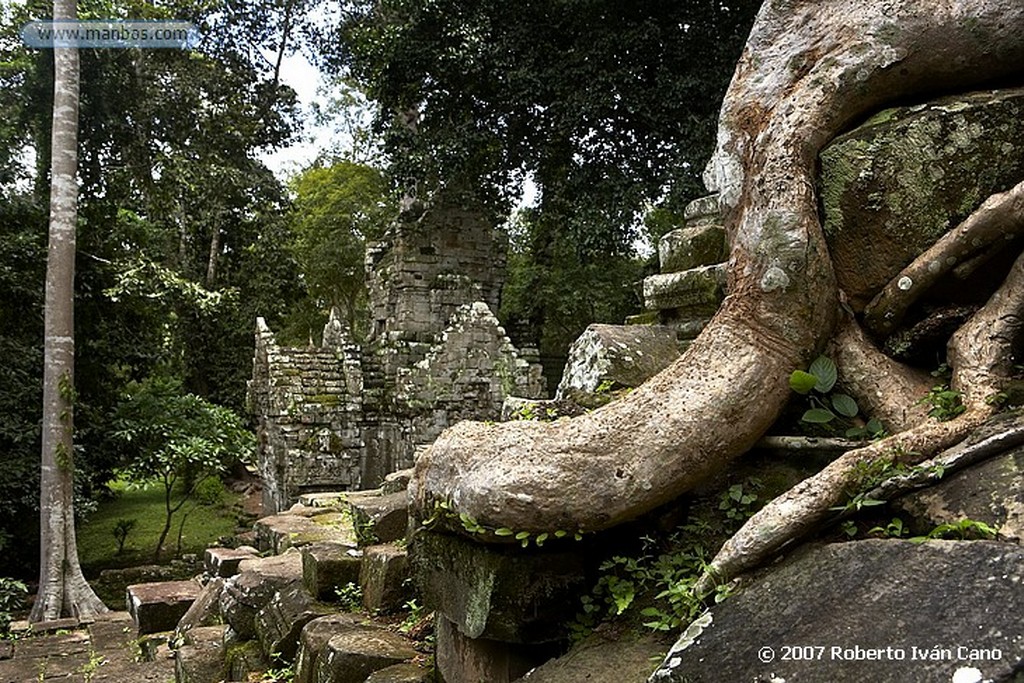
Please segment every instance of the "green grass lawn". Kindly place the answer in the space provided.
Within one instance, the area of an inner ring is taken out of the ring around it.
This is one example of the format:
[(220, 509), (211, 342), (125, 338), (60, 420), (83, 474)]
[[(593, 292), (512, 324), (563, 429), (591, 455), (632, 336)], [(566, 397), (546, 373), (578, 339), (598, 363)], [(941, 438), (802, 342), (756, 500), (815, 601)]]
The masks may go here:
[[(80, 561), (87, 575), (93, 576), (103, 569), (134, 566), (153, 562), (156, 543), (165, 520), (164, 491), (161, 485), (154, 485), (144, 489), (129, 488), (122, 480), (109, 485), (114, 494), (112, 499), (102, 501), (97, 511), (91, 514), (77, 530), (77, 538)], [(161, 562), (167, 562), (175, 556), (178, 528), (183, 512), (191, 510), (186, 519), (182, 536), (182, 553), (200, 553), (222, 536), (234, 534), (238, 523), (237, 506), (240, 496), (224, 489), (218, 503), (195, 506), (191, 500), (172, 518), (172, 528), (165, 542)], [(123, 551), (119, 553), (114, 530), (120, 520), (134, 520), (135, 524), (129, 531)]]

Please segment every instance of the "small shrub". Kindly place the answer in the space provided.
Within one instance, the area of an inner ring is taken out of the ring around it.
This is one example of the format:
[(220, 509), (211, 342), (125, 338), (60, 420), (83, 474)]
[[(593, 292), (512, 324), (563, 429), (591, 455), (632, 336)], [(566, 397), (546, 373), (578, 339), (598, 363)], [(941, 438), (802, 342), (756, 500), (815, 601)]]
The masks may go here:
[(23, 607), (25, 598), (28, 593), (28, 588), (23, 582), (13, 579), (0, 577), (0, 632), (6, 633), (9, 629), (10, 624), (12, 620), (12, 612), (17, 610)]

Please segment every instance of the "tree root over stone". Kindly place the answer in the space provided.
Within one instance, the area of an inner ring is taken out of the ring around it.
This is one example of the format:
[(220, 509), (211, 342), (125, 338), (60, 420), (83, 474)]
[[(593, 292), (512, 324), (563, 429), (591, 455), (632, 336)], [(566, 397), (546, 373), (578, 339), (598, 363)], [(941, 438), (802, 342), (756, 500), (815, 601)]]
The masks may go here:
[[(790, 395), (787, 377), (819, 354), (835, 331), (840, 297), (819, 220), (815, 186), (818, 154), (824, 145), (851, 123), (897, 99), (933, 93), (937, 82), (951, 90), (1024, 73), (1024, 8), (1018, 0), (923, 0), (914, 3), (885, 0), (767, 0), (759, 13), (723, 104), (716, 151), (705, 175), (709, 190), (718, 191), (730, 249), (727, 300), (702, 334), (677, 362), (624, 398), (581, 417), (551, 423), (517, 422), (496, 425), (464, 422), (446, 431), (417, 461), (409, 490), (414, 513), (430, 518), (439, 503), (453, 513), (442, 523), (459, 532), (459, 518), (492, 529), (531, 533), (605, 530), (641, 515), (691, 489), (752, 446), (773, 423)], [(925, 385), (920, 378), (890, 362), (886, 380), (873, 383), (855, 371), (880, 359), (857, 329), (848, 325), (839, 330), (850, 343), (840, 359), (860, 400), (886, 416), (900, 433), (846, 454), (757, 513), (721, 550), (700, 582), (701, 589), (755, 565), (822, 522), (829, 510), (865, 484), (863, 472), (882, 463), (917, 463), (957, 443), (995, 411), (987, 401), (1009, 373), (1010, 348), (1023, 298), (1019, 262), (1000, 291), (957, 332), (949, 346), (954, 388), (962, 393), (966, 412), (949, 422), (922, 421), (921, 413), (899, 408)], [(479, 541), (500, 541), (499, 534), (483, 534)]]
[(1024, 314), (1024, 257), (1023, 253), (1016, 261), (1004, 282), (985, 305), (954, 335), (949, 344), (948, 356), (954, 369), (951, 387), (960, 392), (965, 409), (964, 414), (945, 422), (927, 421), (887, 438), (844, 454), (816, 474), (770, 502), (753, 516), (720, 550), (694, 588), (698, 595), (709, 593), (715, 585), (761, 563), (771, 555), (820, 526), (834, 508), (843, 507), (859, 495), (888, 495), (882, 482), (871, 480), (870, 473), (884, 472), (894, 465), (918, 465), (939, 452), (959, 444), (966, 436), (996, 412), (994, 398), (1011, 375), (1014, 342), (1018, 341)]
[(979, 256), (990, 255), (1003, 244), (1024, 232), (1024, 180), (1009, 190), (993, 195), (958, 226), (946, 234), (890, 281), (868, 305), (864, 314), (865, 326), (878, 337), (892, 333), (902, 321), (908, 309), (942, 278), (961, 265), (966, 265)]

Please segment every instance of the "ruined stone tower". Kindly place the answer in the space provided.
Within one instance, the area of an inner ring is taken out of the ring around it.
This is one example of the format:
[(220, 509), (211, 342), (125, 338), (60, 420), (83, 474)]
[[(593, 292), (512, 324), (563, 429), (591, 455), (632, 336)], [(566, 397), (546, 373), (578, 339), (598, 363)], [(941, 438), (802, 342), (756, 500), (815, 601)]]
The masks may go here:
[(513, 346), (493, 313), (499, 304), (505, 269), (506, 239), (478, 214), (461, 206), (436, 203), (416, 218), (395, 223), (384, 240), (367, 245), (366, 263), (372, 331), (364, 345), (355, 344), (336, 315), (327, 323), (321, 347), (304, 349), (281, 347), (262, 319), (257, 321), (253, 377), (249, 386), (249, 404), (258, 424), (258, 468), (264, 480), (264, 506), (268, 513), (288, 508), (302, 493), (376, 487), (387, 473), (411, 466), (416, 448), (431, 443), (446, 427), (462, 419), (497, 420), (505, 396), (541, 397), (545, 389), (539, 363)]

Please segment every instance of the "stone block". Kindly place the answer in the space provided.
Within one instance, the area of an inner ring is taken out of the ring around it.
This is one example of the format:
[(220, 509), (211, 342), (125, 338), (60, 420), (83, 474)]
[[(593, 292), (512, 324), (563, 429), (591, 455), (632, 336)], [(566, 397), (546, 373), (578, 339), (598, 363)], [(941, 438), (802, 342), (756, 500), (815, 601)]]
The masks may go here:
[(204, 558), (206, 573), (211, 576), (228, 578), (238, 573), (239, 564), (243, 560), (257, 557), (257, 553), (241, 548), (209, 548), (205, 550)]
[(571, 345), (562, 378), (556, 393), (556, 399), (571, 398), (579, 402), (583, 395), (595, 395), (601, 387), (619, 389), (636, 387), (667, 367), (679, 357), (676, 332), (668, 327), (592, 324)]
[(307, 493), (299, 496), (298, 504), (304, 507), (321, 507), (340, 508), (345, 494), (342, 492), (318, 492), (316, 493)]
[(351, 583), (358, 584), (363, 555), (362, 551), (343, 544), (331, 543), (315, 543), (301, 548), (303, 575), (303, 582), (308, 592), (316, 598), (322, 600), (334, 600), (336, 588)]
[[(769, 567), (739, 593), (712, 608), (688, 627), (650, 679), (651, 683), (681, 683), (691, 681), (749, 681), (764, 680), (897, 683), (909, 681), (1015, 681), (1024, 666), (1024, 648), (1020, 616), (1024, 611), (1024, 591), (1020, 590), (1024, 550), (1017, 544), (985, 541), (931, 541), (921, 544), (888, 538), (803, 547), (782, 564)], [(783, 658), (781, 647), (790, 644), (825, 646), (824, 656)], [(769, 657), (763, 656), (767, 647), (775, 648)]]
[(255, 631), (265, 656), (271, 661), (292, 662), (297, 652), (299, 637), (303, 627), (315, 618), (323, 616), (331, 612), (330, 608), (314, 599), (301, 584), (292, 584), (274, 594), (270, 601), (257, 614), (255, 621)]
[(371, 624), (370, 620), (363, 615), (351, 613), (336, 613), (311, 620), (305, 625), (301, 632), (295, 666), (295, 683), (316, 683), (317, 664), (328, 642), (333, 636), (345, 631), (362, 626)]
[(457, 626), (441, 616), (436, 623), (436, 665), (446, 683), (510, 683), (519, 679), (531, 669), (546, 660), (551, 654), (550, 649), (511, 644), (492, 640), (468, 638), (460, 632)]
[(1020, 544), (1024, 542), (1024, 448), (1018, 448), (1004, 454), (990, 458), (967, 469), (948, 475), (936, 484), (897, 499), (893, 504), (896, 509), (914, 517), (916, 530), (924, 534), (943, 524), (955, 524), (965, 519), (983, 522), (998, 530), (998, 537)]
[(365, 683), (366, 678), (374, 672), (392, 665), (411, 660), (418, 654), (409, 641), (398, 634), (381, 627), (362, 626), (341, 632), (330, 638), (317, 662), (316, 683)]
[(225, 665), (228, 681), (250, 683), (252, 674), (258, 675), (268, 670), (271, 665), (264, 656), (258, 642), (254, 641), (245, 641), (245, 642), (229, 645), (226, 652)]
[(579, 683), (582, 672), (586, 672), (586, 683), (646, 683), (649, 676), (672, 643), (673, 635), (648, 631), (641, 633), (631, 630), (604, 633), (599, 629), (580, 642), (574, 644), (568, 652), (535, 668), (521, 679), (521, 683)]
[(726, 273), (725, 264), (716, 264), (673, 273), (650, 275), (643, 280), (643, 292), (645, 308), (653, 310), (672, 309), (692, 315), (710, 315), (717, 311), (725, 295)]
[(242, 641), (256, 637), (255, 622), (257, 613), (270, 601), (276, 592), (292, 585), (302, 585), (302, 558), (298, 550), (293, 550), (283, 555), (243, 561), (240, 566), (240, 573), (226, 582), (221, 598), (221, 610), (224, 618)]
[(189, 630), (199, 627), (213, 626), (221, 623), (220, 604), (220, 598), (224, 585), (224, 579), (219, 577), (208, 581), (195, 600), (178, 622), (175, 628), (174, 641), (180, 641)]
[(422, 531), (415, 535), (410, 546), (410, 557), (414, 581), (427, 606), (438, 611), (455, 624), (462, 633), (471, 638), (487, 638), (514, 643), (541, 643), (563, 638), (566, 618), (578, 609), (579, 597), (587, 586), (582, 558), (577, 552), (542, 549), (523, 551), (517, 546), (487, 546), (453, 535)]
[(187, 633), (184, 644), (174, 652), (175, 664), (175, 678), (177, 683), (208, 683), (224, 680), (226, 671), (224, 636), (225, 626), (205, 626), (192, 629)]
[(366, 678), (364, 683), (431, 683), (432, 679), (429, 670), (422, 665), (412, 662), (407, 662), (386, 667), (372, 673)]
[(405, 537), (408, 524), (408, 498), (405, 490), (385, 495), (378, 492), (358, 492), (347, 495), (346, 500), (352, 514), (353, 522), (360, 545), (369, 545), (393, 542)]
[(275, 554), (283, 553), (286, 549), (326, 541), (349, 544), (353, 546), (357, 545), (357, 538), (350, 514), (329, 512), (311, 517), (291, 514), (277, 515), (260, 519), (255, 524), (258, 546), (261, 551), (269, 551)]
[(658, 248), (660, 272), (664, 274), (684, 271), (702, 266), (708, 266), (724, 262), (728, 256), (726, 248), (725, 231), (722, 226), (710, 224), (703, 224), (677, 229), (663, 235), (659, 241)]
[(393, 544), (384, 544), (364, 548), (359, 582), (362, 588), (364, 607), (371, 611), (391, 611), (399, 609), (412, 596), (411, 589), (407, 582), (409, 578), (408, 553), (406, 549)]
[[(937, 99), (926, 104), (883, 110), (857, 128), (834, 139), (821, 153), (819, 197), (823, 208), (823, 228), (839, 285), (854, 310), (859, 312), (887, 282), (920, 253), (961, 222), (991, 194), (1004, 191), (1024, 179), (1024, 88), (979, 91)], [(972, 285), (962, 281), (955, 285), (962, 296)], [(978, 272), (980, 278), (997, 275), (1001, 284), (1002, 273)]]
[(712, 194), (697, 199), (690, 202), (684, 209), (684, 220), (687, 226), (692, 226), (719, 222), (721, 213), (719, 203), (719, 194)]
[(189, 580), (130, 585), (127, 589), (127, 606), (140, 635), (173, 630), (179, 621), (200, 594), (201, 588), (197, 582)]

